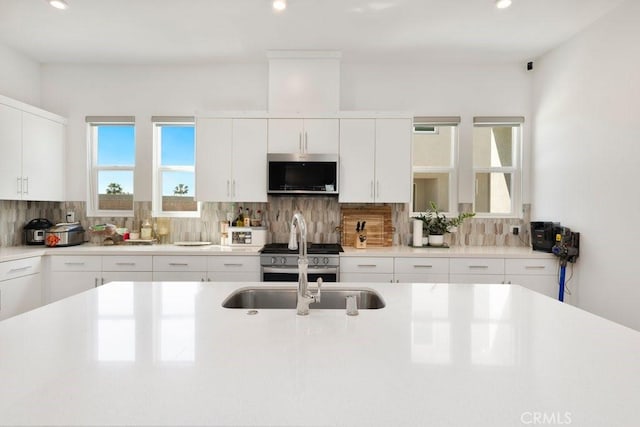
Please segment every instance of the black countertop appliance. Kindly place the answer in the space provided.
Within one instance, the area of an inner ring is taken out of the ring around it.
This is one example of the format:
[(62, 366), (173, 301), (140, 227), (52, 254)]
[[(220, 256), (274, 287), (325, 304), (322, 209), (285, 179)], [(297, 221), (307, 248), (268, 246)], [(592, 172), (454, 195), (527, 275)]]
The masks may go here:
[(24, 240), (26, 245), (44, 245), (45, 230), (55, 225), (52, 222), (45, 218), (37, 218), (33, 219), (26, 224), (23, 229), (24, 233)]
[(559, 222), (548, 222), (536, 221), (531, 223), (531, 241), (533, 250), (541, 251), (551, 253), (556, 242), (555, 239), (556, 234), (561, 233), (561, 227)]

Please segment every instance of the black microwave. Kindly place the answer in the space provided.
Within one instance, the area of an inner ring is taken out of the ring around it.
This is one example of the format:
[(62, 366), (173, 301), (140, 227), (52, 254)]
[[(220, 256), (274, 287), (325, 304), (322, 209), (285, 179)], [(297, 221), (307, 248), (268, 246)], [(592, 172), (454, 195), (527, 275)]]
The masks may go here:
[(267, 173), (268, 186), (267, 190), (268, 194), (289, 194), (294, 195), (298, 194), (313, 195), (338, 195), (338, 154), (321, 154), (273, 153), (267, 155), (268, 164)]

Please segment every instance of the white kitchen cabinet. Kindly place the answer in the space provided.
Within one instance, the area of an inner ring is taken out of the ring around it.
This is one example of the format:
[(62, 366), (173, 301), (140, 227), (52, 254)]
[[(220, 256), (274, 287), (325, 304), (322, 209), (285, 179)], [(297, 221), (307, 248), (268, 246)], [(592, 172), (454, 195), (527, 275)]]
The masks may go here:
[(153, 281), (205, 281), (207, 277), (207, 256), (153, 256)]
[(38, 115), (39, 109), (0, 96), (0, 145), (2, 152), (0, 159), (0, 199), (17, 200), (62, 201), (65, 197), (65, 149), (66, 127), (64, 119), (43, 111)]
[(449, 258), (417, 257), (398, 257), (394, 259), (394, 281), (397, 283), (447, 283), (449, 280)]
[(196, 198), (200, 201), (221, 201), (267, 202), (266, 184), (267, 164), (266, 160), (267, 142), (267, 120), (256, 118), (198, 118), (197, 123), (196, 154)]
[(411, 120), (402, 118), (394, 119), (368, 119), (340, 119), (340, 187), (339, 202), (344, 203), (405, 203), (410, 201), (411, 179)]
[(211, 256), (207, 257), (207, 281), (218, 282), (230, 281), (234, 282), (253, 281), (260, 281), (260, 261), (258, 256), (231, 256), (220, 255), (216, 256)]
[(49, 260), (50, 270), (48, 277), (47, 284), (48, 289), (46, 301), (50, 303), (93, 288), (102, 284), (102, 256), (80, 256), (52, 255)]
[(41, 263), (41, 257), (34, 257), (25, 259), (0, 263), (0, 321), (25, 312), (40, 306), (42, 302), (42, 289), (40, 269)]
[(505, 259), (505, 282), (509, 284), (517, 284), (553, 298), (558, 298), (559, 285), (558, 270), (558, 259)]
[(495, 283), (500, 284), (504, 283), (504, 258), (450, 258), (450, 270), (449, 283)]
[(114, 281), (149, 281), (153, 280), (152, 270), (153, 268), (152, 256), (103, 256), (102, 261), (101, 283), (104, 284)]
[(268, 132), (268, 153), (338, 153), (339, 142), (340, 140), (339, 123), (339, 119), (323, 118), (276, 118), (269, 119)]
[(394, 278), (394, 259), (391, 257), (342, 257), (340, 261), (340, 282), (393, 282)]

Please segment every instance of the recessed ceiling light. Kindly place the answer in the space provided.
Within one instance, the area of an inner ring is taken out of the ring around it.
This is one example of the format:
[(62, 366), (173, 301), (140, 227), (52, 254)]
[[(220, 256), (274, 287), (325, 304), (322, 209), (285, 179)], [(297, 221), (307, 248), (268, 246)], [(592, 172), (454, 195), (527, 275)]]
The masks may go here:
[(496, 7), (499, 9), (503, 9), (507, 8), (512, 5), (512, 0), (496, 0)]
[(63, 10), (67, 9), (69, 7), (68, 3), (64, 0), (48, 0), (48, 2), (52, 7)]
[(286, 9), (287, 3), (286, 5), (286, 0), (274, 0), (273, 3), (273, 8), (278, 11), (282, 11), (282, 10)]

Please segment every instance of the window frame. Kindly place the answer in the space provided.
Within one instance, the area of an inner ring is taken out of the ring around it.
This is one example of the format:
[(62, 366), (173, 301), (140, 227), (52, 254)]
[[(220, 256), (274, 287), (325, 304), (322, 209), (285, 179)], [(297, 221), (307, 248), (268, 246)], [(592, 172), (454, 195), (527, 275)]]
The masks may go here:
[[(459, 195), (458, 191), (459, 157), (460, 117), (454, 116), (450, 117), (440, 116), (435, 116), (431, 117), (414, 117), (412, 128), (412, 135), (421, 134), (439, 134), (439, 128), (445, 126), (452, 127), (452, 136), (450, 157), (451, 161), (449, 167), (439, 166), (414, 166), (413, 160), (414, 142), (412, 136), (411, 159), (411, 184), (410, 217), (415, 217), (428, 212), (418, 211), (414, 211), (414, 203), (415, 173), (434, 173), (441, 174), (448, 173), (449, 177), (449, 186), (448, 190), (449, 204), (445, 209), (439, 206), (443, 214), (450, 216), (454, 216), (458, 215), (458, 199)], [(434, 132), (424, 132), (416, 129), (417, 126), (422, 126), (435, 127)]]
[[(136, 148), (136, 130), (135, 117), (131, 116), (88, 116), (84, 119), (87, 125), (87, 136), (88, 146), (87, 155), (88, 159), (87, 211), (87, 217), (134, 217), (136, 166), (136, 159), (134, 155), (134, 165), (98, 165), (98, 126), (119, 126), (128, 125), (133, 126), (134, 134), (134, 154)], [(133, 201), (131, 210), (111, 210), (99, 209), (99, 190), (98, 186), (99, 182), (98, 176), (100, 171), (131, 171), (133, 179), (133, 187), (132, 191)]]
[[(175, 218), (201, 218), (201, 202), (196, 200), (196, 211), (164, 211), (162, 208), (162, 178), (164, 172), (193, 172), (194, 176), (194, 200), (196, 188), (195, 187), (196, 159), (195, 129), (196, 125), (194, 117), (170, 116), (152, 116), (153, 136), (153, 158), (152, 207), (152, 217)], [(194, 162), (193, 166), (161, 166), (162, 152), (162, 143), (161, 130), (163, 126), (190, 126), (194, 128)]]
[[(473, 130), (477, 127), (511, 127), (513, 131), (517, 129), (517, 137), (512, 139), (512, 166), (488, 167), (475, 167), (475, 159), (472, 158), (472, 178), (473, 199), (472, 206), (477, 218), (522, 218), (523, 167), (524, 123), (524, 117), (474, 117)], [(478, 188), (477, 173), (493, 173), (510, 174), (512, 191), (510, 211), (493, 213), (489, 212), (478, 212), (476, 209), (476, 199)], [(472, 153), (474, 149), (473, 137), (471, 143)]]

